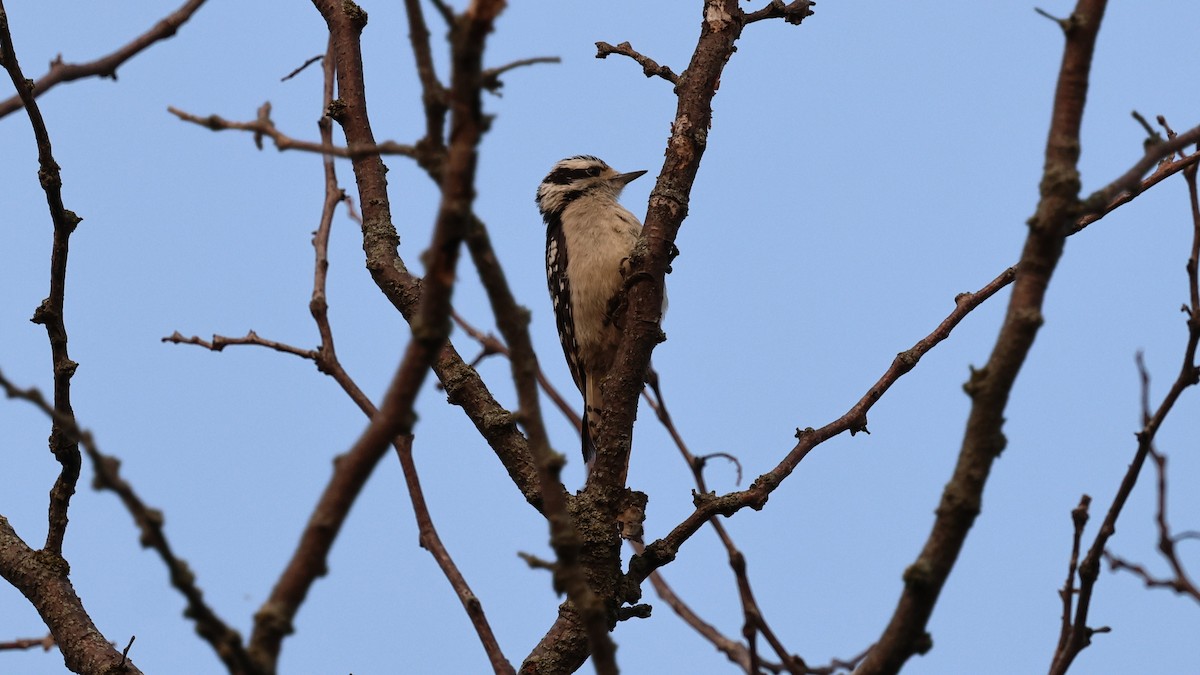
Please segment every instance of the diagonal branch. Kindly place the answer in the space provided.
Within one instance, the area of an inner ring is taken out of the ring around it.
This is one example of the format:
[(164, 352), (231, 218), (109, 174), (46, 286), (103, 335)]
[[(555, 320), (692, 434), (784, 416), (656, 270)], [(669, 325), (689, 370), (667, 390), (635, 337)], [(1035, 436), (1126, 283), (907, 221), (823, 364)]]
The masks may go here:
[(141, 671), (124, 657), (98, 630), (84, 608), (68, 576), (68, 567), (62, 559), (43, 555), (31, 548), (18, 536), (4, 516), (0, 516), (0, 575), (29, 599), (51, 632), (62, 653), (66, 666), (74, 672), (109, 672), (127, 675), (140, 675)]
[[(109, 55), (93, 61), (79, 64), (63, 62), (61, 55), (51, 63), (49, 71), (33, 84), (33, 97), (41, 96), (60, 83), (95, 76), (116, 80), (116, 70), (127, 61), (155, 43), (173, 37), (179, 28), (204, 4), (205, 0), (188, 0), (174, 12), (160, 20), (149, 30)], [(24, 104), (19, 95), (0, 102), (0, 118), (20, 109)]]
[(515, 675), (515, 670), (503, 654), (484, 614), (481, 602), (471, 589), (447, 551), (436, 530), (423, 495), (412, 454), (412, 436), (405, 436), (397, 440), (395, 444), (420, 532), (420, 545), (429, 551), (456, 592), (482, 643), (495, 673)]
[(642, 66), (644, 74), (647, 78), (657, 76), (678, 86), (679, 78), (668, 66), (660, 65), (652, 59), (644, 55), (632, 48), (631, 44), (627, 41), (614, 46), (606, 42), (599, 41), (595, 43), (597, 50), (596, 58), (603, 59), (612, 54), (627, 56)]
[[(867, 413), (900, 377), (913, 369), (921, 358), (940, 342), (947, 338), (956, 326), (973, 310), (1012, 282), (1016, 278), (1017, 265), (1007, 269), (975, 293), (964, 293), (955, 298), (956, 307), (932, 332), (909, 349), (899, 353), (889, 368), (847, 413), (821, 428), (797, 430), (799, 441), (789, 454), (771, 471), (758, 477), (747, 490), (727, 494), (718, 498), (700, 497), (695, 511), (663, 538), (647, 547), (647, 553), (630, 568), (642, 579), (651, 571), (672, 561), (681, 545), (714, 514), (730, 515), (746, 507), (761, 508), (771, 493), (816, 446), (846, 431), (856, 432), (865, 429)], [(1157, 172), (1142, 182), (1141, 189), (1148, 189), (1166, 177), (1197, 165), (1200, 152), (1194, 152), (1185, 158), (1165, 164), (1165, 174)], [(1130, 200), (1119, 194), (1112, 202), (1100, 208), (1090, 207), (1084, 210), (1071, 230), (1077, 232)], [(1171, 150), (1165, 144), (1160, 150)]]
[[(1042, 323), (1042, 306), (1047, 288), (1061, 254), (1068, 234), (1085, 209), (1078, 197), (1080, 186), (1077, 164), (1081, 147), (1079, 137), (1094, 50), (1107, 0), (1079, 0), (1073, 14), (1057, 82), (1040, 189), (1041, 197), (1030, 225), (1006, 315), (989, 360), (983, 368), (974, 371), (964, 388), (973, 401), (957, 465), (942, 495), (934, 526), (917, 560), (904, 573), (905, 586), (891, 621), (859, 669), (862, 675), (897, 672), (912, 655), (927, 651), (932, 645), (926, 627), (945, 582), (981, 509), (982, 494), (991, 466), (1006, 444), (1003, 433), (1004, 413), (1014, 383)], [(1097, 209), (1112, 200), (1097, 201)]]

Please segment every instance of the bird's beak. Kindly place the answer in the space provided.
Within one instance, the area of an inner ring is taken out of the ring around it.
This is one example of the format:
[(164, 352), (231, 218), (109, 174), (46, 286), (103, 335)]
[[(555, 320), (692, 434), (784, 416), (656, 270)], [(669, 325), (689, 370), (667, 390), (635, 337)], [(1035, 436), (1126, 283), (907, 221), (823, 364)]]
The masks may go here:
[(623, 186), (626, 185), (639, 177), (647, 173), (647, 170), (642, 170), (616, 175), (613, 180)]

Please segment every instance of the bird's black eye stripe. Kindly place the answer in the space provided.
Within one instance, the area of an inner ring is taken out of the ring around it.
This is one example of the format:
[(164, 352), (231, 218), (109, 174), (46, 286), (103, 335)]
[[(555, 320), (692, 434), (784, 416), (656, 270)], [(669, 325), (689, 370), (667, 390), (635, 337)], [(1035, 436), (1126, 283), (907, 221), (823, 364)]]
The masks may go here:
[(559, 185), (564, 185), (583, 178), (592, 177), (599, 175), (600, 171), (599, 167), (580, 168), (560, 168), (554, 171), (546, 178), (546, 182)]

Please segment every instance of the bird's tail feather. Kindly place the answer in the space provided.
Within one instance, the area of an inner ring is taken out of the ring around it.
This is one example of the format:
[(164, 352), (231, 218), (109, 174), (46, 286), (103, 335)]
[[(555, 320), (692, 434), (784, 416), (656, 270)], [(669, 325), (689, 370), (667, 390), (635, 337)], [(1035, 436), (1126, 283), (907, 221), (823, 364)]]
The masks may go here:
[(582, 453), (589, 470), (594, 462), (597, 450), (596, 439), (596, 431), (599, 427), (600, 417), (602, 409), (600, 387), (599, 382), (594, 382), (590, 379), (585, 383), (584, 392), (584, 413), (582, 421)]

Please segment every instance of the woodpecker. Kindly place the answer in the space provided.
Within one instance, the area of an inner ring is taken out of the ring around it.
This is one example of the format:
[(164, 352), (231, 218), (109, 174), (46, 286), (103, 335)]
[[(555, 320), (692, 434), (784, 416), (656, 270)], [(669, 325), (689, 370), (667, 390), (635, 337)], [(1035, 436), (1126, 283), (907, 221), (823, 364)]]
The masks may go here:
[(626, 185), (647, 171), (620, 173), (595, 156), (580, 155), (559, 161), (541, 183), (537, 191), (536, 201), (546, 226), (546, 256), (547, 278), (560, 340), (570, 372), (584, 399), (584, 414), (582, 424), (582, 453), (589, 470), (596, 453), (595, 431), (598, 427), (600, 412), (605, 408), (600, 385), (613, 365), (621, 334), (611, 315), (614, 302), (624, 283), (626, 263), (641, 234), (642, 226), (638, 218), (618, 203), (619, 196)]

